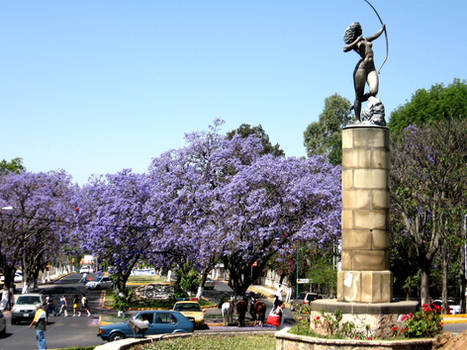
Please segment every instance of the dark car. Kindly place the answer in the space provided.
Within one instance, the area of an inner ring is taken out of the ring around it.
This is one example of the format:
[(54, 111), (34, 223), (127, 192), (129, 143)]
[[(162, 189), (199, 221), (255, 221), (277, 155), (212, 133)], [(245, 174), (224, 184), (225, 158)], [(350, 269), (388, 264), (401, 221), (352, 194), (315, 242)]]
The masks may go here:
[[(115, 323), (99, 327), (98, 336), (107, 341), (112, 341), (129, 337), (140, 337), (147, 335), (170, 333), (182, 333), (193, 332), (194, 324), (179, 312), (173, 311), (166, 311), (159, 310), (155, 311), (139, 311), (129, 322)], [(134, 333), (134, 327), (131, 325), (136, 324), (146, 323), (147, 328), (141, 333)]]
[(204, 289), (209, 290), (207, 289), (213, 290), (215, 287), (215, 281), (211, 280), (207, 279), (204, 285)]

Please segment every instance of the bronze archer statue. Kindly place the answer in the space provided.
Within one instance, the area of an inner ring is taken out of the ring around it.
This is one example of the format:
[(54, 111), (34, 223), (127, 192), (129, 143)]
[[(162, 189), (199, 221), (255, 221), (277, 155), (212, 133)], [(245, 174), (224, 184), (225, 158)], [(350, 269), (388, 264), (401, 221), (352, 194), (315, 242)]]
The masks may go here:
[[(353, 107), (356, 119), (360, 123), (361, 106), (362, 102), (367, 101), (370, 97), (374, 97), (377, 95), (379, 86), (379, 78), (374, 63), (374, 56), (372, 46), (372, 42), (380, 36), (385, 30), (385, 25), (383, 24), (381, 29), (376, 33), (369, 37), (363, 37), (360, 22), (353, 22), (346, 30), (344, 36), (344, 40), (347, 45), (344, 48), (344, 53), (353, 50), (359, 54), (361, 58), (356, 65), (353, 75), (355, 94), (355, 99)], [(366, 82), (369, 87), (369, 92), (364, 92)]]

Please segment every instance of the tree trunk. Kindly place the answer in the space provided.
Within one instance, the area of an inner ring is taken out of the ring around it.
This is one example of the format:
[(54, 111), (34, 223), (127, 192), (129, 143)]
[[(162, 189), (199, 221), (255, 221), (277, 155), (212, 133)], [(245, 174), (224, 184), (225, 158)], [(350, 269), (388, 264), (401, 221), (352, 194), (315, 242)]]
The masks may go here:
[(442, 247), (442, 313), (447, 315), (448, 311), (448, 301), (447, 303), (448, 295), (448, 285), (447, 287), (448, 281), (448, 257), (446, 243), (444, 243)]
[(460, 298), (461, 314), (465, 314), (466, 312), (466, 299), (465, 295), (466, 291), (466, 283), (465, 272), (466, 274), (465, 265), (465, 246), (463, 243), (460, 249), (460, 273), (459, 277), (460, 291)]
[(430, 303), (429, 285), (429, 270), (425, 268), (428, 266), (424, 265), (421, 271), (421, 286), (420, 284), (421, 290), (421, 303), (422, 305)]
[(196, 296), (196, 298), (200, 300), (203, 294), (204, 290), (204, 285), (207, 279), (207, 274), (208, 276), (209, 271), (210, 270), (206, 269), (202, 271), (201, 279), (200, 284), (199, 284)]
[(16, 270), (8, 268), (8, 269), (4, 271), (4, 285), (8, 290), (13, 287), (14, 283), (14, 278)]

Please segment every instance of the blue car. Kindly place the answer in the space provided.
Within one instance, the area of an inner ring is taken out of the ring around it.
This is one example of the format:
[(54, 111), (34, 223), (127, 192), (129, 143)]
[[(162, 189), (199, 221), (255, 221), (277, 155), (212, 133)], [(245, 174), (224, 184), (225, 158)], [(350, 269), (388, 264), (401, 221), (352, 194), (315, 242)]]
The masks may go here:
[(194, 324), (179, 312), (173, 311), (166, 311), (158, 310), (156, 311), (140, 311), (127, 322), (117, 323), (106, 325), (99, 327), (98, 335), (105, 341), (112, 341), (129, 337), (141, 337), (148, 335), (170, 333), (182, 333), (193, 332)]

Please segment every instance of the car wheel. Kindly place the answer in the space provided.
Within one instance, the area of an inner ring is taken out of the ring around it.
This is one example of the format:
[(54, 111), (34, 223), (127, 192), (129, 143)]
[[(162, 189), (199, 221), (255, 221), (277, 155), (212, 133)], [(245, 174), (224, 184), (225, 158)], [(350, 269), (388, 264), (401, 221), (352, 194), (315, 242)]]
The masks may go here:
[(17, 320), (14, 318), (11, 319), (11, 324), (13, 325), (17, 324)]
[(117, 332), (113, 333), (109, 338), (109, 341), (114, 341), (118, 340), (123, 339), (125, 338), (124, 334), (123, 334), (119, 332)]

